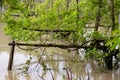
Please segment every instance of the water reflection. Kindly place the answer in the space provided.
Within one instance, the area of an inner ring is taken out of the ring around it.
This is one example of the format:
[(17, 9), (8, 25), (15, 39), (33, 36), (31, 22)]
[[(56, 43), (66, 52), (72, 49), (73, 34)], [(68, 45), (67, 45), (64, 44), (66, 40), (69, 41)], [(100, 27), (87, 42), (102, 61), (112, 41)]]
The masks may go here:
[(1, 51), (0, 54), (0, 70), (6, 70), (7, 69), (8, 61), (8, 56), (9, 58), (8, 53), (7, 51)]
[[(5, 77), (1, 79), (3, 80), (61, 80), (66, 79), (64, 80), (69, 80), (68, 77), (68, 76), (65, 70), (62, 70), (58, 72), (54, 72), (52, 69), (50, 73), (50, 70), (47, 70), (42, 72), (38, 73), (40, 72), (36, 73), (38, 72), (33, 72), (26, 74), (21, 74), (23, 73), (19, 74), (16, 72), (9, 72), (4, 76)], [(78, 76), (76, 74), (72, 73), (72, 79), (81, 80), (120, 80), (118, 79), (120, 78), (118, 74), (117, 76), (111, 73), (112, 72), (102, 73), (94, 73), (96, 74), (93, 73), (89, 75), (89, 78), (84, 72), (79, 74), (79, 79)], [(51, 73), (52, 71), (52, 73), (54, 77), (52, 77)], [(70, 78), (71, 78), (71, 74), (69, 73)]]
[[(63, 80), (61, 79), (69, 80), (68, 77), (73, 78), (71, 79), (84, 80), (118, 80), (120, 79), (119, 75), (120, 76), (119, 70), (114, 71), (100, 72), (96, 72), (94, 67), (93, 63), (87, 62), (87, 64), (84, 60), (84, 62), (79, 61), (78, 59), (72, 58), (72, 60), (67, 60), (69, 56), (68, 57), (65, 53), (66, 56), (62, 56), (62, 53), (60, 53), (52, 55), (53, 58), (51, 58), (50, 54), (45, 54), (43, 58), (40, 63), (37, 63), (36, 60), (38, 59), (36, 55), (32, 56), (33, 58), (32, 62), (33, 62), (30, 66), (28, 73), (24, 73), (20, 72), (23, 70), (18, 70), (18, 68), (22, 68), (25, 64), (24, 64), (27, 59), (29, 59), (29, 56), (31, 55), (24, 54), (20, 52), (16, 52), (15, 54), (14, 63), (13, 71), (6, 71), (8, 58), (8, 51), (1, 51), (0, 54), (0, 62), (1, 60), (0, 69), (1, 69), (0, 72), (1, 80), (49, 80)], [(42, 63), (43, 61), (46, 66), (46, 69), (44, 70)], [(35, 66), (38, 65), (37, 67)], [(46, 59), (45, 57), (46, 55)]]

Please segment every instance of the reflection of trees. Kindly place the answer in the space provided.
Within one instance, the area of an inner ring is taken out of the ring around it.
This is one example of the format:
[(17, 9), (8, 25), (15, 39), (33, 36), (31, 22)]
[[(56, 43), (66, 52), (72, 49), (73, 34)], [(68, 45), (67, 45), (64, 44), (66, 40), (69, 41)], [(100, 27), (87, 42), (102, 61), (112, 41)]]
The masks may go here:
[(22, 73), (18, 74), (17, 72), (9, 71), (8, 72), (6, 76), (5, 74), (5, 80), (44, 80), (41, 76), (34, 73), (31, 74), (27, 73), (26, 74)]
[(45, 50), (46, 54), (45, 52), (43, 59), (42, 57), (40, 63), (40, 65), (43, 65), (41, 63), (43, 63), (48, 67), (46, 68), (50, 68), (48, 69), (44, 71), (43, 70), (42, 76), (44, 76), (48, 74), (47, 72), (49, 72), (49, 75), (51, 70), (52, 70), (52, 74), (51, 77), (53, 75), (55, 79), (57, 78), (57, 74), (59, 74), (60, 72), (60, 68), (62, 70), (63, 70), (63, 71), (64, 73), (62, 73), (63, 75), (65, 73), (66, 74), (67, 77), (67, 74), (66, 73), (68, 73), (64, 70), (62, 69), (64, 68), (69, 68), (71, 72), (77, 76), (78, 78), (82, 72), (84, 72), (83, 66), (84, 67), (85, 67), (83, 62), (80, 62), (80, 59), (78, 58), (80, 58), (78, 54), (77, 55), (77, 51), (68, 52), (67, 50), (61, 50), (54, 48), (50, 49), (52, 48), (48, 49), (48, 47), (46, 51)]
[[(85, 72), (86, 62), (81, 62), (80, 59), (81, 59), (79, 55), (78, 53), (77, 55), (77, 51), (70, 51), (68, 52), (67, 50), (63, 50), (55, 48), (47, 48), (46, 47), (45, 52), (43, 48), (42, 48), (37, 51), (36, 49), (37, 55), (37, 57), (36, 54), (33, 53), (36, 57), (39, 58), (39, 65), (40, 67), (38, 68), (40, 68), (44, 67), (40, 65), (43, 65), (42, 63), (44, 63), (45, 66), (46, 64), (46, 69), (41, 71), (41, 68), (39, 71), (38, 69), (38, 76), (34, 77), (37, 79), (37, 77), (41, 78), (45, 78), (49, 75), (52, 80), (52, 78), (53, 76), (55, 80), (56, 80), (59, 75), (60, 75), (62, 78), (64, 74), (65, 78), (68, 76), (67, 73), (67, 71), (61, 69), (65, 68), (70, 70), (69, 73), (70, 71), (69, 76), (71, 73), (73, 76), (72, 75), (73, 79), (78, 79), (80, 77), (84, 79), (90, 76), (90, 79), (95, 78), (93, 79), (97, 79), (97, 77), (101, 77), (102, 76), (97, 73), (94, 73), (92, 70), (92, 73), (83, 73)], [(94, 69), (93, 65), (94, 64), (90, 62), (92, 69)], [(58, 74), (60, 73), (60, 68), (63, 72), (62, 74)], [(28, 78), (32, 78), (33, 77), (28, 77)], [(42, 72), (42, 74), (39, 73), (40, 72)], [(59, 64), (63, 63), (62, 64), (62, 65)], [(43, 53), (44, 51), (44, 55)], [(27, 77), (25, 78), (27, 79)]]
[(5, 80), (18, 80), (17, 77), (16, 73), (14, 73), (11, 71), (6, 72), (8, 73), (5, 78)]
[[(56, 80), (57, 80), (58, 76), (60, 75), (62, 78), (64, 74), (65, 79), (67, 79), (72, 73), (72, 78), (74, 79), (78, 79), (80, 77), (82, 79), (86, 79), (88, 77), (88, 73), (85, 73), (86, 62), (81, 62), (79, 59), (79, 57), (77, 53), (76, 52), (72, 53), (73, 52), (69, 53), (65, 50), (64, 52), (62, 51), (58, 51), (57, 49), (57, 52), (52, 49), (53, 51), (53, 53), (48, 51), (45, 51), (45, 53), (41, 59), (39, 64), (41, 68), (42, 66), (41, 67), (42, 64), (40, 63), (44, 63), (47, 67), (45, 71), (44, 69), (44, 71), (40, 69), (38, 72), (38, 74), (32, 74), (34, 75), (28, 74), (27, 74), (23, 76), (25, 80), (29, 80), (33, 79), (33, 78), (37, 80), (37, 79), (40, 80), (38, 79), (42, 80), (46, 79), (48, 75), (50, 78), (50, 80), (53, 80), (52, 78), (54, 78), (54, 80)], [(97, 78), (99, 77), (103, 78), (102, 79), (107, 77), (105, 76), (110, 76), (113, 74), (111, 73), (106, 73), (104, 77), (103, 75), (105, 74), (103, 72), (101, 75), (98, 73), (94, 73), (92, 70), (92, 73), (89, 73), (90, 79), (94, 78), (96, 80), (101, 80)], [(8, 71), (8, 75), (6, 75), (6, 79), (4, 80), (19, 80), (20, 78), (20, 76), (18, 74), (14, 73)], [(94, 69), (93, 66), (94, 65), (90, 63), (92, 62), (88, 63), (90, 67), (91, 65), (92, 69)], [(62, 73), (60, 72), (62, 69)], [(66, 71), (67, 69), (69, 71)], [(107, 80), (109, 78), (105, 79)], [(112, 78), (111, 76), (110, 78)], [(65, 69), (66, 67), (66, 70)]]

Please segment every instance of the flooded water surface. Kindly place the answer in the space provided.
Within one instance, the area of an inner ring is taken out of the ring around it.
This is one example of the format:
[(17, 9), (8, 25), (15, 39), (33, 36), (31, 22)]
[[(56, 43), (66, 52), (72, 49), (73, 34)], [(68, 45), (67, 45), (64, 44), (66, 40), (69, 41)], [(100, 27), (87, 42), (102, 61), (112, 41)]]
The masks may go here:
[(100, 67), (99, 69), (99, 65), (95, 64), (93, 60), (89, 61), (84, 60), (84, 51), (83, 49), (82, 54), (77, 54), (76, 51), (69, 52), (68, 50), (64, 50), (57, 48), (43, 48), (36, 49), (33, 51), (25, 51), (16, 46), (15, 49), (14, 57), (13, 66), (12, 70), (10, 71), (7, 70), (9, 58), (10, 50), (10, 48), (12, 47), (8, 46), (9, 41), (10, 43), (11, 41), (8, 36), (7, 37), (4, 33), (3, 26), (5, 24), (0, 24), (0, 80), (120, 80), (120, 69), (110, 71), (104, 70), (103, 71)]

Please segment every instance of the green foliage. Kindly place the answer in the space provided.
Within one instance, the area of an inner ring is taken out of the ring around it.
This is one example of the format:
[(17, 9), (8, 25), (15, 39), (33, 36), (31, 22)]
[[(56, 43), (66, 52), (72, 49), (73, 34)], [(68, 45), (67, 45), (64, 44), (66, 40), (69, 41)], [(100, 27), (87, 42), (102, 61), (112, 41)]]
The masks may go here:
[[(31, 40), (36, 40), (40, 38), (40, 33), (37, 33), (33, 31), (27, 31), (22, 28), (42, 29), (54, 29), (71, 30), (76, 30), (77, 33), (76, 34), (80, 35), (83, 27), (84, 27), (87, 21), (87, 20), (83, 18), (84, 19), (79, 18), (77, 21), (76, 18), (77, 12), (76, 7), (77, 7), (76, 3), (77, 2), (72, 0), (73, 3), (70, 3), (69, 10), (66, 10), (66, 1), (64, 0), (58, 0), (53, 3), (53, 4), (48, 0), (43, 3), (39, 3), (35, 2), (33, 4), (32, 0), (31, 3), (27, 2), (21, 2), (15, 1), (13, 4), (12, 1), (6, 1), (6, 6), (8, 7), (5, 13), (5, 15), (4, 19), (7, 24), (7, 27), (5, 29), (6, 34), (11, 36), (13, 39), (26, 41)], [(34, 5), (35, 8), (30, 8), (29, 9), (30, 5)], [(34, 15), (28, 16), (28, 15), (32, 14), (33, 11), (34, 13)], [(16, 4), (16, 6), (11, 6), (14, 4)], [(8, 3), (12, 3), (8, 5), (7, 5)], [(17, 17), (13, 15), (18, 15)]]
[(109, 36), (107, 36), (97, 31), (94, 31), (91, 36), (92, 39), (95, 40), (105, 40), (105, 41), (109, 39)]
[(42, 64), (41, 64), (43, 68), (43, 70), (46, 70), (47, 68), (47, 66), (43, 61)]
[(108, 57), (108, 53), (103, 53), (99, 50), (98, 50), (95, 48), (91, 49), (93, 50), (89, 49), (88, 48), (86, 55), (85, 56), (88, 60), (91, 59), (95, 60), (100, 66), (101, 67), (105, 66), (104, 65), (104, 61), (103, 60), (107, 55)]
[[(81, 39), (83, 34), (83, 28), (88, 24), (94, 23), (94, 22), (96, 18), (98, 7), (99, 0), (80, 0), (78, 4), (77, 5), (76, 0), (72, 0), (70, 1), (68, 10), (67, 11), (66, 4), (66, 0), (57, 0), (52, 3), (51, 0), (46, 0), (42, 3), (35, 2), (32, 0), (26, 0), (25, 2), (21, 2), (17, 0), (13, 0), (9, 1), (10, 0), (5, 0), (3, 5), (7, 7), (7, 9), (5, 12), (5, 18), (4, 16), (5, 21), (7, 24), (7, 26), (5, 30), (7, 34), (11, 36), (13, 38), (19, 40), (26, 40), (24, 41), (31, 40), (35, 40), (39, 39), (38, 35), (40, 34), (31, 31), (27, 31), (23, 30), (23, 28), (42, 29), (53, 29), (72, 30), (76, 30), (76, 35), (78, 36), (74, 36)], [(111, 22), (110, 15), (110, 1), (104, 0), (102, 2), (102, 8), (101, 12), (102, 18), (100, 22), (103, 25), (108, 26), (112, 24)], [(119, 7), (118, 7), (120, 3), (119, 0), (115, 0), (115, 14), (118, 14), (119, 10)], [(33, 16), (27, 16), (33, 13), (31, 12), (35, 12)], [(14, 14), (19, 15), (19, 17), (13, 16), (11, 15), (16, 15)], [(78, 13), (77, 8), (78, 6), (79, 11)], [(79, 18), (77, 18), (77, 16), (79, 13)], [(19, 34), (22, 32), (24, 34)], [(115, 16), (118, 17), (118, 15)], [(115, 20), (117, 21), (116, 23), (119, 21)], [(32, 33), (32, 37), (31, 35)], [(116, 25), (117, 27), (117, 24)], [(23, 35), (25, 36), (22, 36)]]
[(93, 32), (92, 37), (92, 39), (96, 40), (100, 39), (99, 40), (103, 39), (102, 35), (98, 32)]
[(111, 49), (112, 50), (116, 49), (117, 45), (119, 50), (120, 46), (120, 30), (116, 30), (114, 31), (113, 31), (111, 35), (111, 39), (109, 39), (106, 45), (107, 47), (108, 45)]
[(32, 58), (31, 56), (30, 59), (26, 60), (26, 63), (25, 64), (27, 65), (23, 66), (22, 71), (23, 72), (27, 72), (29, 69)]
[[(70, 39), (73, 38), (77, 41), (77, 43), (81, 42), (85, 42), (85, 37), (83, 36), (84, 32), (84, 26), (85, 28), (87, 24), (94, 24), (95, 19), (96, 19), (99, 1), (100, 0), (80, 0), (78, 4), (77, 5), (76, 0), (71, 0), (69, 4), (68, 11), (66, 5), (67, 4), (66, 0), (57, 0), (52, 3), (51, 0), (45, 0), (45, 1), (41, 3), (35, 2), (32, 0), (27, 0), (23, 2), (21, 2), (17, 0), (13, 0), (9, 1), (10, 0), (5, 0), (4, 2), (4, 6), (8, 7), (7, 8), (4, 15), (4, 20), (7, 24), (7, 26), (5, 29), (6, 34), (11, 36), (13, 39), (18, 40), (26, 41), (35, 40), (39, 40), (42, 33), (35, 32), (33, 31), (25, 30), (22, 28), (39, 29), (50, 29), (48, 30), (54, 29), (71, 30), (75, 30), (75, 36), (73, 35), (71, 35)], [(110, 12), (110, 1), (104, 0), (103, 0), (102, 4), (101, 17), (102, 18), (100, 22), (101, 25), (107, 26), (111, 25)], [(92, 38), (103, 39), (102, 34), (99, 34), (99, 32), (95, 32), (92, 34)], [(115, 14), (118, 14), (119, 10), (119, 9), (118, 5), (120, 4), (118, 0), (115, 0)], [(117, 15), (116, 15), (117, 17), (119, 16)], [(116, 24), (118, 22), (117, 20)], [(19, 16), (14, 16), (17, 15)], [(80, 10), (77, 10), (78, 9)], [(116, 25), (117, 27), (117, 24)]]
[[(112, 50), (114, 50), (118, 44), (120, 47), (120, 30), (115, 30), (116, 31), (110, 32), (112, 34), (108, 36), (108, 34), (101, 33), (98, 31), (92, 33), (91, 32), (89, 36), (84, 36), (85, 34), (86, 25), (88, 25), (88, 27), (94, 27), (98, 12), (99, 6), (99, 0), (79, 0), (79, 3), (77, 4), (76, 0), (70, 0), (69, 6), (67, 10), (67, 0), (54, 0), (53, 4), (51, 1), (52, 0), (45, 0), (45, 1), (40, 3), (38, 2), (34, 2), (34, 0), (26, 0), (23, 2), (21, 2), (17, 0), (5, 0), (4, 2), (4, 6), (7, 8), (4, 13), (4, 19), (3, 21), (7, 23), (7, 26), (5, 27), (5, 31), (8, 36), (9, 34), (11, 38), (20, 41), (33, 41), (38, 40), (41, 38), (42, 32), (37, 32), (29, 30), (24, 30), (24, 28), (33, 29), (41, 29), (54, 30), (58, 29), (63, 30), (75, 30), (75, 33), (70, 34), (70, 35), (67, 40), (70, 41), (75, 44), (81, 44), (86, 42), (87, 41), (86, 38), (89, 37), (90, 39), (99, 40), (103, 40), (107, 41), (107, 44), (106, 45)], [(111, 13), (111, 4), (110, 0), (102, 0), (102, 7), (100, 13), (101, 14), (100, 25), (101, 25), (105, 28), (110, 28), (111, 24), (112, 26)], [(119, 26), (118, 22), (118, 18), (120, 6), (120, 1), (118, 0), (114, 0), (115, 4), (114, 2), (115, 8), (114, 6), (115, 12), (114, 11), (115, 16), (115, 29)], [(106, 57), (102, 54), (101, 54), (95, 49), (88, 51), (88, 54), (86, 55), (93, 56), (95, 60), (101, 61), (101, 58)], [(60, 39), (62, 38), (57, 35), (53, 36), (58, 39)]]

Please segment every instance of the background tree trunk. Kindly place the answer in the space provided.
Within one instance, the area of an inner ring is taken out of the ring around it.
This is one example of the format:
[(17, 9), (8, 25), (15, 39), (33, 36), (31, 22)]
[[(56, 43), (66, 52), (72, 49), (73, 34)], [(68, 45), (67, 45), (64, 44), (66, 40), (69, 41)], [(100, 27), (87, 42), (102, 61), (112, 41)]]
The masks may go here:
[(119, 28), (118, 28), (120, 31), (120, 9), (119, 11), (119, 15), (118, 20)]
[(114, 8), (114, 0), (110, 0), (111, 2), (111, 14), (112, 26), (112, 30), (113, 32), (116, 28), (115, 27), (115, 21)]
[(99, 0), (99, 7), (96, 19), (95, 27), (95, 31), (98, 31), (99, 24), (100, 20), (101, 14), (100, 14), (102, 6), (102, 0)]
[(2, 0), (0, 0), (0, 11), (2, 11)]

